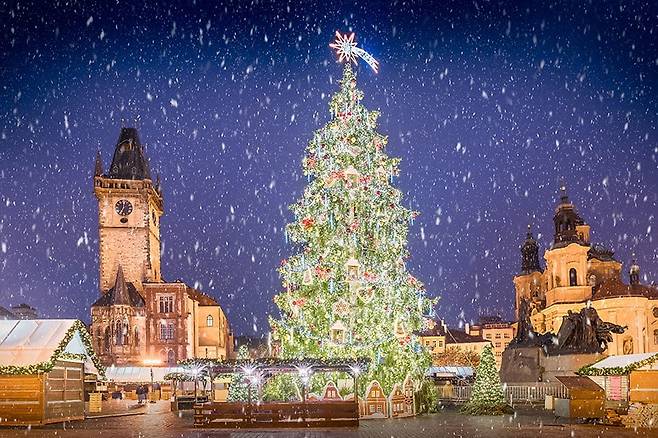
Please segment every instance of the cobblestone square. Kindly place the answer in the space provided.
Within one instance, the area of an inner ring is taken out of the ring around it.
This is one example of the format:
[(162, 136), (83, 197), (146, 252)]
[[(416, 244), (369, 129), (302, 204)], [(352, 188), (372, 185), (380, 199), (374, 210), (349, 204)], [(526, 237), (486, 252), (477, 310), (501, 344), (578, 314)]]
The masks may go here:
[(551, 413), (539, 408), (523, 407), (518, 408), (516, 414), (497, 417), (473, 417), (462, 415), (450, 407), (439, 413), (406, 419), (362, 420), (360, 427), (355, 429), (259, 430), (196, 429), (192, 427), (193, 420), (191, 411), (175, 413), (169, 411), (167, 402), (159, 402), (139, 409), (134, 416), (90, 418), (82, 422), (28, 429), (22, 428), (0, 429), (0, 438), (28, 437), (33, 438), (51, 437), (80, 438), (84, 437), (101, 438), (109, 437), (130, 438), (176, 438), (180, 437), (201, 438), (209, 437), (246, 438), (269, 438), (286, 437), (299, 438), (334, 437), (356, 438), (385, 437), (466, 437), (495, 438), (550, 437), (621, 438), (628, 437), (643, 438), (658, 437), (658, 430), (634, 430), (620, 427), (585, 424), (572, 424), (555, 418)]

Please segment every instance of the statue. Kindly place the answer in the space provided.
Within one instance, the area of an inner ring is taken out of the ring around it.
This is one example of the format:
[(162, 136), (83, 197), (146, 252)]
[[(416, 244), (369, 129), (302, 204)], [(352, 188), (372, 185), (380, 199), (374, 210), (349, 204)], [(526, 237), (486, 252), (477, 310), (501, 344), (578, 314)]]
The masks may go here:
[(620, 334), (626, 330), (626, 326), (623, 327), (613, 323), (603, 321), (598, 315), (597, 310), (589, 305), (576, 313), (569, 310), (567, 315), (563, 316), (563, 321), (557, 335), (557, 345), (552, 348), (548, 348), (548, 354), (583, 353), (601, 353), (607, 349), (608, 343), (613, 341), (611, 333)]
[(530, 305), (527, 299), (522, 299), (519, 304), (519, 318), (516, 336), (514, 338), (510, 343), (510, 347), (533, 347), (537, 346), (544, 347), (554, 343), (554, 337), (551, 333), (541, 334), (537, 333), (534, 329), (530, 319)]
[(563, 316), (563, 320), (557, 335), (550, 333), (538, 334), (533, 328), (530, 318), (530, 306), (527, 299), (522, 299), (519, 305), (519, 317), (517, 333), (515, 337), (510, 343), (510, 347), (531, 347), (535, 346), (542, 347), (547, 354), (554, 355), (572, 353), (576, 354), (583, 353), (601, 353), (607, 349), (608, 343), (613, 342), (612, 333), (619, 334), (624, 333), (627, 327), (604, 321), (599, 317), (597, 311), (589, 305), (578, 312), (568, 311), (567, 315)]

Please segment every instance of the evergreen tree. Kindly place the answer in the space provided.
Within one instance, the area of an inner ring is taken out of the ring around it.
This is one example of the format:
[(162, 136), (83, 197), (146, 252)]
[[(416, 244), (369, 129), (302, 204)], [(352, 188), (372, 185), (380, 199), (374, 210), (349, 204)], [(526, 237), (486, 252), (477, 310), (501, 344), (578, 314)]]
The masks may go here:
[[(227, 402), (248, 402), (248, 387), (244, 374), (239, 373), (232, 374), (227, 398)], [(249, 354), (247, 346), (243, 345), (238, 348), (237, 359), (240, 360), (244, 360), (249, 359)]]
[(270, 319), (274, 338), (280, 341), (283, 357), (353, 358), (368, 356), (371, 360), (370, 370), (361, 382), (377, 379), (389, 392), (394, 383), (401, 383), (408, 372), (419, 379), (431, 362), (414, 333), (422, 329), (432, 315), (434, 302), (426, 297), (423, 284), (406, 271), (408, 227), (417, 214), (401, 205), (402, 193), (392, 185), (393, 177), (398, 175), (399, 158), (389, 158), (383, 151), (388, 139), (375, 131), (378, 112), (367, 110), (360, 102), (364, 95), (356, 86), (356, 75), (347, 63), (338, 91), (330, 101), (331, 122), (316, 132), (306, 148), (303, 170), (310, 180), (300, 200), (290, 207), (296, 219), (285, 228), (286, 238), (298, 245), (299, 252), (281, 263), (279, 270), (284, 290), (274, 298), (280, 310), (280, 319)]
[(480, 362), (477, 371), (475, 384), (473, 385), (470, 399), (463, 408), (464, 412), (475, 415), (499, 415), (510, 412), (511, 408), (507, 405), (497, 369), (491, 344), (487, 344), (480, 355)]

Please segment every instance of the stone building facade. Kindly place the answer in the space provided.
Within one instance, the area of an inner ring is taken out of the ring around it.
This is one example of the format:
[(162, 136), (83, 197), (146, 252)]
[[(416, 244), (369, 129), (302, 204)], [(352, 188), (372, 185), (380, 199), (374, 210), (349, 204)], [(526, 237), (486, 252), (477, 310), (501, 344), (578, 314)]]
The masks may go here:
[(531, 319), (534, 329), (541, 333), (549, 332), (558, 333), (563, 317), (570, 311), (576, 312), (588, 305), (594, 306), (602, 320), (629, 327), (624, 334), (613, 334), (613, 342), (609, 344), (607, 354), (624, 354), (658, 352), (658, 289), (653, 286), (640, 284), (640, 267), (633, 261), (629, 270), (629, 285), (622, 281), (622, 264), (614, 258), (614, 251), (590, 241), (590, 228), (580, 216), (563, 187), (554, 217), (554, 237), (552, 245), (544, 254), (545, 268), (541, 267), (538, 254), (540, 248), (529, 229), (521, 249), (522, 259), (520, 273), (514, 277), (517, 317), (521, 300), (527, 300), (530, 304), (532, 314)]
[(145, 360), (157, 360), (164, 365), (172, 365), (181, 360), (194, 357), (226, 358), (232, 355), (232, 337), (227, 319), (220, 305), (211, 297), (180, 282), (164, 282), (161, 270), (160, 218), (164, 213), (164, 204), (158, 180), (154, 185), (146, 155), (135, 128), (122, 128), (109, 169), (104, 173), (101, 157), (97, 154), (94, 178), (94, 192), (98, 201), (100, 277), (100, 297), (91, 307), (91, 331), (96, 351), (106, 365), (143, 364)]
[(465, 325), (465, 332), (472, 336), (480, 337), (491, 342), (497, 366), (499, 370), (502, 363), (502, 356), (503, 352), (514, 338), (516, 334), (515, 325), (509, 322), (505, 321), (499, 316), (481, 316), (477, 324), (472, 325), (468, 324)]

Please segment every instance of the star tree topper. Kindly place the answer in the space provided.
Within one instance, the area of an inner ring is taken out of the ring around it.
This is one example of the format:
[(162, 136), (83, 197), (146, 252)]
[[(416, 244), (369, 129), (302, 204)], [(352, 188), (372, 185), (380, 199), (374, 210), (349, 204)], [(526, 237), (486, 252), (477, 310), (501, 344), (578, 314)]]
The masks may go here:
[(375, 73), (378, 73), (379, 63), (374, 57), (361, 48), (357, 47), (357, 43), (354, 41), (355, 33), (347, 34), (341, 34), (340, 31), (336, 31), (336, 40), (328, 46), (334, 49), (339, 57), (339, 62), (344, 62), (344, 61), (357, 63), (357, 56), (362, 59), (372, 68)]

